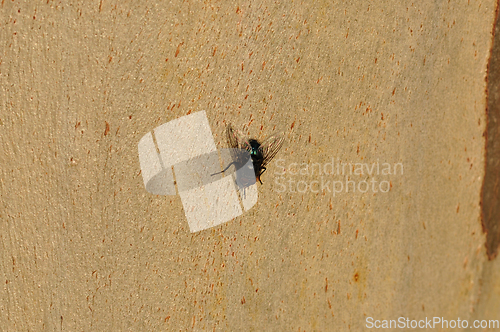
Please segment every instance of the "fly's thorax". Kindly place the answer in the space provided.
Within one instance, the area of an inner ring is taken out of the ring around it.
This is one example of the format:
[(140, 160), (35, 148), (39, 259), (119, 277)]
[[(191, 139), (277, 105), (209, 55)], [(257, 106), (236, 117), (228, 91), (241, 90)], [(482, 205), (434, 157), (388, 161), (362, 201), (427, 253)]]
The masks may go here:
[(258, 158), (261, 153), (260, 152), (259, 148), (261, 145), (258, 141), (254, 139), (250, 139), (249, 141), (250, 147), (250, 153), (252, 157), (252, 160), (255, 156), (256, 157)]

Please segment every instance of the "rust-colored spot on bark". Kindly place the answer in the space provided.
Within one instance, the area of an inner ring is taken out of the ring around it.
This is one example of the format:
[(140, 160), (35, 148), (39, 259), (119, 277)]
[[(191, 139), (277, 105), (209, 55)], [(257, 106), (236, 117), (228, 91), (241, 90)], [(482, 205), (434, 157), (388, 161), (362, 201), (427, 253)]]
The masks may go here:
[(177, 57), (180, 51), (180, 48), (183, 43), (180, 43), (177, 47), (175, 54), (175, 57)]
[(106, 125), (104, 135), (105, 136), (109, 133), (110, 129), (109, 123), (107, 122), (105, 122)]

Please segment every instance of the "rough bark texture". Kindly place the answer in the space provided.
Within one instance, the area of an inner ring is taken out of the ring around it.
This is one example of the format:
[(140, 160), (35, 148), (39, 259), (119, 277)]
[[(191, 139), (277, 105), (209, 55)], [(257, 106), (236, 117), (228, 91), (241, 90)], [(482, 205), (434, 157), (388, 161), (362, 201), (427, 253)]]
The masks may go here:
[[(488, 259), (481, 219), (481, 188), (485, 179), (487, 114), (487, 73), (497, 1), (339, 2), (180, 2), (99, 1), (63, 3), (50, 0), (46, 2), (2, 1), (0, 9), (0, 240), (0, 326), (7, 331), (121, 331), (195, 330), (236, 331), (358, 331), (366, 327), (366, 318), (385, 319), (439, 317), (450, 320), (500, 319), (500, 262)], [(259, 139), (282, 127), (288, 137), (283, 148), (262, 178), (258, 203), (247, 213), (225, 224), (191, 235), (179, 196), (156, 196), (145, 191), (136, 148), (141, 137), (163, 123), (205, 109), (217, 144), (226, 147), (224, 132), (226, 122)], [(318, 167), (331, 162), (375, 166), (372, 174), (323, 174)], [(346, 176), (357, 185), (365, 179), (371, 187), (332, 193), (332, 181), (346, 182)], [(372, 187), (371, 180), (383, 183), (384, 192)], [(391, 165), (391, 174), (382, 174), (387, 165)]]
[(486, 245), (489, 258), (492, 259), (496, 257), (498, 253), (500, 242), (500, 27), (498, 24), (498, 7), (496, 16), (497, 15), (493, 33), (494, 39), (488, 69), (487, 91), (488, 103), (486, 141), (486, 165), (482, 196), (483, 228), (487, 235)]

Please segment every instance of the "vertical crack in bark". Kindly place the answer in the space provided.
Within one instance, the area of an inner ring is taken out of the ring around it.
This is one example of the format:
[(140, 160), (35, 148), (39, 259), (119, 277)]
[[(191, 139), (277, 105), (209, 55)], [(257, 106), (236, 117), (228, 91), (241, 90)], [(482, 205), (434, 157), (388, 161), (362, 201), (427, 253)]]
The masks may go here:
[(498, 15), (500, 0), (496, 3), (495, 20), (492, 31), (492, 37), (493, 41), (486, 75), (487, 85), (486, 92), (487, 102), (486, 117), (487, 121), (485, 134), (485, 174), (482, 187), (481, 198), (481, 211), (483, 231), (486, 233), (486, 245), (488, 257), (491, 260), (497, 256), (500, 244), (500, 36), (499, 15)]

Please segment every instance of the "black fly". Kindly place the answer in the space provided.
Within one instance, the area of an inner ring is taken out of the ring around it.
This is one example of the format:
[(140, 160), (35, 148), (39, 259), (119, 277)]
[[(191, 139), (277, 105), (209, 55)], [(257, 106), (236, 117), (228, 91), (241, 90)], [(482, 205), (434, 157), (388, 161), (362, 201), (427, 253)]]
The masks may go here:
[[(232, 127), (229, 123), (226, 129), (228, 144), (231, 149), (243, 149), (249, 152), (251, 157), (256, 180), (263, 184), (260, 178), (266, 169), (266, 167), (282, 147), (284, 140), (284, 134), (280, 133), (272, 135), (263, 141), (262, 143), (255, 139), (249, 139), (238, 131), (232, 128)], [(239, 156), (233, 156), (233, 160), (237, 160)]]

